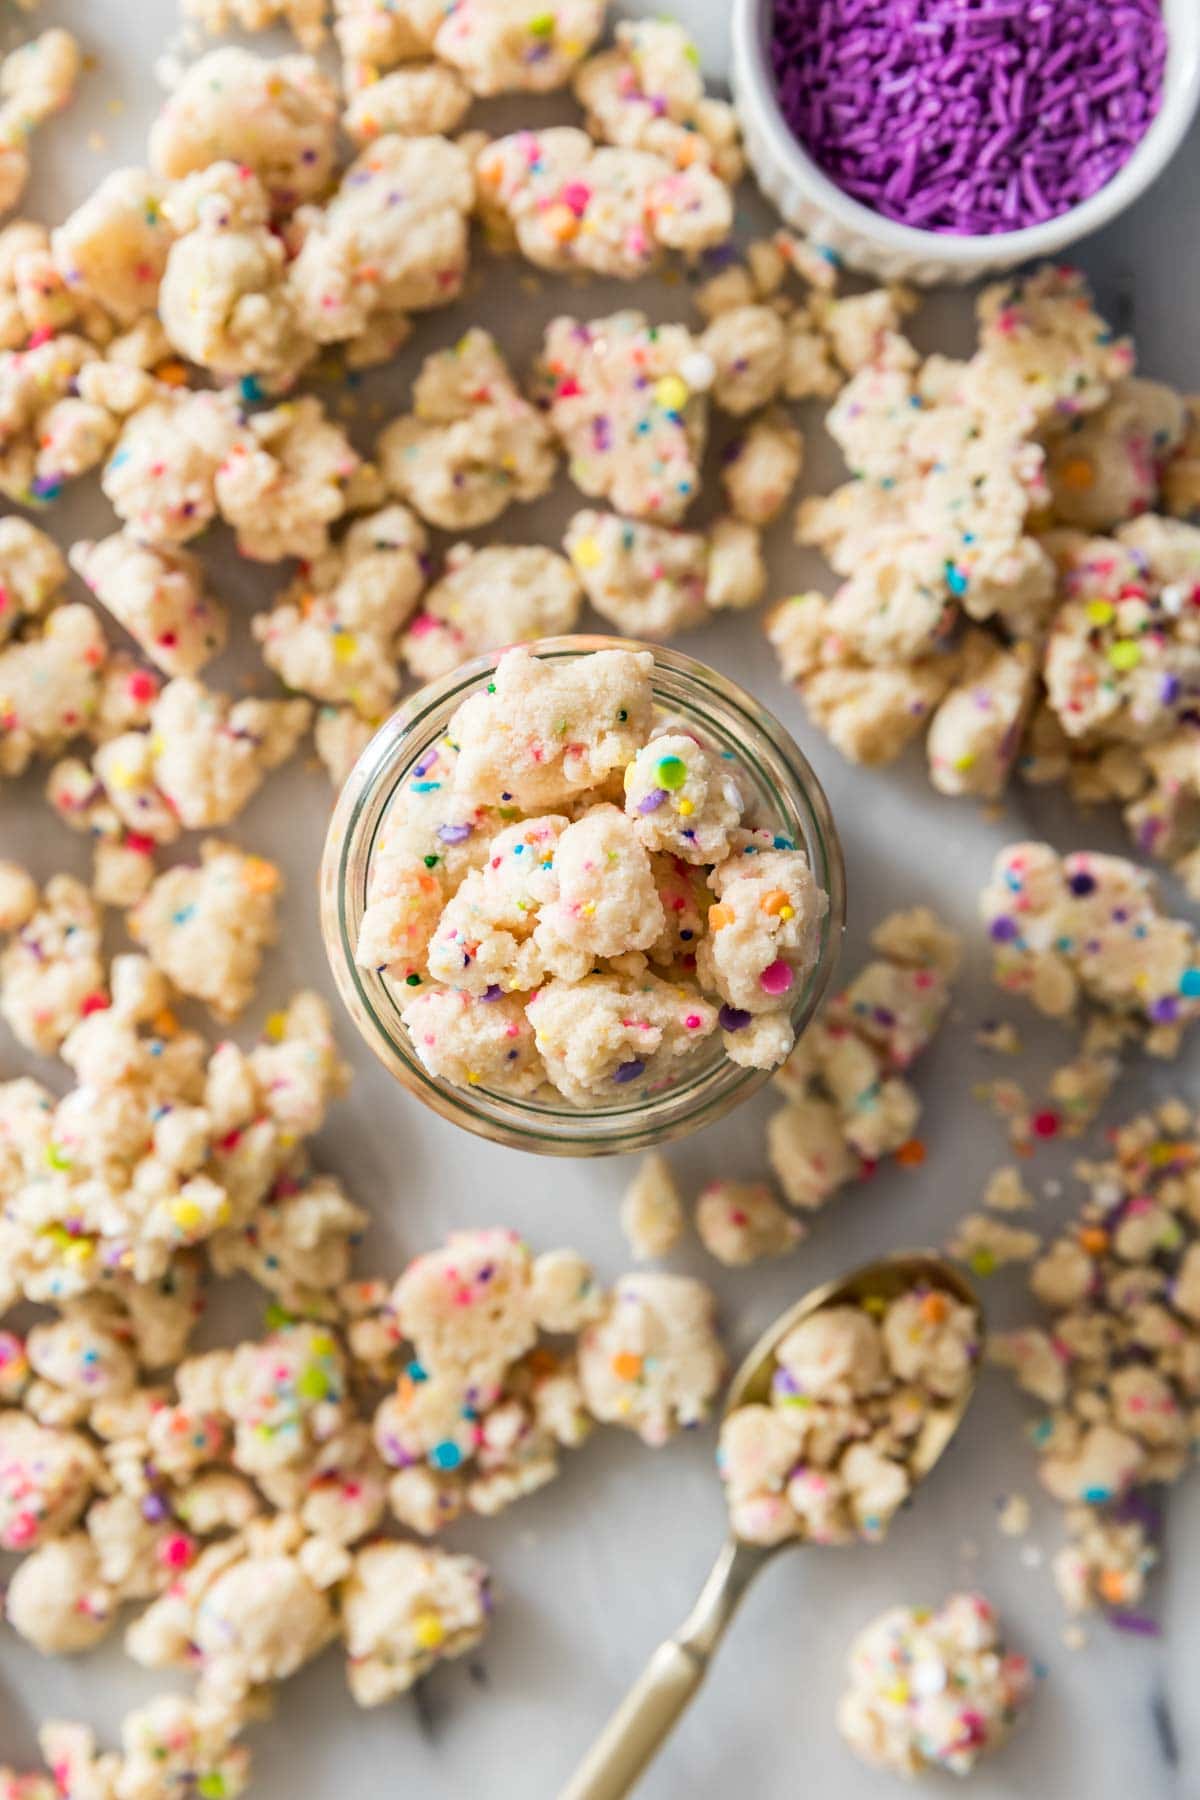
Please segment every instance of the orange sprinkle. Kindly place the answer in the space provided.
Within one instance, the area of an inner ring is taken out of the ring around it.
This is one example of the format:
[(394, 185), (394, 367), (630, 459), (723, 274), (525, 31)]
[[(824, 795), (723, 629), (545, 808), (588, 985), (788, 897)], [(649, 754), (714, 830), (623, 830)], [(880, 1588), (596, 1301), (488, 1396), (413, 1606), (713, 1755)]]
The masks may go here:
[(579, 220), (569, 207), (562, 205), (555, 205), (542, 215), (541, 224), (557, 242), (569, 241), (579, 234), (580, 226)]
[(1108, 1249), (1110, 1240), (1108, 1232), (1103, 1227), (1083, 1227), (1078, 1234), (1078, 1240), (1082, 1248), (1090, 1255), (1101, 1255)]
[(935, 1325), (942, 1322), (947, 1315), (949, 1309), (947, 1300), (943, 1294), (935, 1291), (929, 1293), (923, 1297), (920, 1308), (922, 1317), (926, 1322)]
[(715, 933), (734, 922), (735, 915), (733, 908), (723, 903), (717, 903), (708, 908), (708, 922), (711, 931)]
[(179, 1027), (176, 1017), (169, 1009), (163, 1008), (154, 1018), (152, 1022), (155, 1033), (161, 1037), (171, 1037), (178, 1031)]
[(643, 1361), (642, 1357), (633, 1352), (623, 1351), (615, 1355), (612, 1360), (613, 1371), (619, 1380), (628, 1381), (636, 1380), (642, 1371)]
[(1097, 1579), (1097, 1588), (1102, 1598), (1110, 1604), (1120, 1605), (1126, 1597), (1126, 1585), (1124, 1577), (1116, 1570), (1104, 1570)]
[(895, 1160), (903, 1166), (908, 1167), (918, 1166), (925, 1161), (927, 1153), (926, 1146), (922, 1140), (913, 1138), (900, 1145), (895, 1153)]
[(157, 366), (153, 371), (156, 378), (167, 386), (176, 388), (186, 386), (188, 377), (186, 365), (178, 359), (172, 359)]
[(277, 868), (264, 858), (252, 856), (245, 861), (242, 873), (243, 884), (251, 893), (264, 894), (272, 892), (278, 885), (279, 877)]
[(778, 916), (789, 903), (788, 893), (781, 889), (776, 889), (768, 892), (760, 901), (761, 909), (770, 916)]
[(1082, 456), (1066, 460), (1059, 468), (1059, 478), (1068, 489), (1081, 493), (1093, 486), (1095, 481), (1095, 470), (1091, 462)]

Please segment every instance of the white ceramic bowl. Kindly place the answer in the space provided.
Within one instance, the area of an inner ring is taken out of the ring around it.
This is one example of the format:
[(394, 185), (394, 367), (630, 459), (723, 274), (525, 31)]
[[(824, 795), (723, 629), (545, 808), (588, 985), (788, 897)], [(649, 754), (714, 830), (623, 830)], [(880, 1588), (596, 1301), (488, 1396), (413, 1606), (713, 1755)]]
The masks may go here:
[(1163, 170), (1184, 138), (1200, 103), (1200, 0), (1161, 0), (1169, 41), (1163, 102), (1147, 134), (1112, 181), (1080, 205), (1044, 223), (1018, 231), (984, 236), (963, 236), (923, 231), (882, 217), (840, 190), (808, 157), (786, 123), (778, 106), (769, 58), (769, 37), (773, 0), (732, 0), (732, 71), (734, 98), (750, 163), (763, 190), (790, 224), (836, 252), (847, 265), (882, 278), (928, 284), (961, 283), (1038, 258), (1051, 256), (1110, 221), (1137, 200)]

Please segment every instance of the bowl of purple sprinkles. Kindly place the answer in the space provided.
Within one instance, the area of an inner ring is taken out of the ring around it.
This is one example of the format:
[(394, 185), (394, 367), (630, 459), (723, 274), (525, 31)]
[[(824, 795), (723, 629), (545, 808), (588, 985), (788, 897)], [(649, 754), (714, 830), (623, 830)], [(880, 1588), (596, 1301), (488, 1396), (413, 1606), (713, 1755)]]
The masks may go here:
[(1060, 251), (1124, 211), (1148, 188), (1178, 148), (1200, 104), (1200, 0), (733, 0), (733, 91), (751, 163), (763, 189), (787, 219), (848, 265), (890, 279), (961, 282)]

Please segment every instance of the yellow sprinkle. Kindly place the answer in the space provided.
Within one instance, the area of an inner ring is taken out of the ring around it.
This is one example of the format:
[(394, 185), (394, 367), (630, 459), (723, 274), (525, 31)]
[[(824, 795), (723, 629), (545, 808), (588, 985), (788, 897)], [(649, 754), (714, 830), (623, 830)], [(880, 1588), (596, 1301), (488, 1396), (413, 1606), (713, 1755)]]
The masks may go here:
[(978, 759), (976, 753), (968, 752), (955, 759), (952, 765), (955, 770), (962, 772), (969, 770)]
[(781, 921), (785, 922), (794, 916), (794, 909), (789, 905), (781, 908), (778, 915)]
[(587, 902), (581, 907), (582, 916), (591, 918), (594, 914), (596, 909), (594, 902)]
[(572, 546), (570, 552), (572, 560), (578, 567), (587, 568), (595, 567), (601, 561), (601, 549), (596, 537), (588, 535), (581, 538)]
[(87, 1261), (93, 1254), (94, 1245), (90, 1239), (82, 1238), (74, 1238), (63, 1250), (64, 1258), (73, 1264), (81, 1264)]
[(272, 1043), (281, 1041), (286, 1031), (287, 1015), (281, 1011), (276, 1011), (267, 1016), (264, 1029), (264, 1034)]
[(357, 638), (352, 634), (343, 632), (336, 635), (334, 639), (334, 655), (336, 661), (345, 662), (351, 660), (357, 654), (358, 646)]
[(1095, 600), (1088, 603), (1086, 610), (1089, 621), (1097, 625), (1103, 626), (1111, 622), (1115, 615), (1115, 609), (1112, 604), (1104, 600)]
[(677, 412), (685, 406), (689, 397), (689, 390), (686, 383), (678, 375), (670, 375), (662, 378), (656, 383), (654, 394), (656, 403), (668, 412)]
[(694, 810), (694, 805), (690, 800), (682, 799), (677, 802), (677, 810), (680, 816), (688, 816), (692, 814)]
[(1122, 639), (1112, 644), (1108, 651), (1108, 661), (1119, 672), (1129, 672), (1141, 661), (1142, 653), (1140, 645), (1132, 639)]
[(436, 1612), (430, 1610), (417, 1613), (412, 1620), (413, 1637), (421, 1649), (433, 1650), (438, 1648), (444, 1640), (446, 1635), (444, 1626), (440, 1617)]
[(126, 764), (116, 763), (111, 768), (108, 774), (108, 779), (113, 787), (123, 790), (133, 787), (136, 783), (136, 777), (133, 771)]
[(180, 1198), (171, 1206), (171, 1217), (180, 1230), (187, 1232), (197, 1229), (204, 1221), (204, 1210), (195, 1200)]

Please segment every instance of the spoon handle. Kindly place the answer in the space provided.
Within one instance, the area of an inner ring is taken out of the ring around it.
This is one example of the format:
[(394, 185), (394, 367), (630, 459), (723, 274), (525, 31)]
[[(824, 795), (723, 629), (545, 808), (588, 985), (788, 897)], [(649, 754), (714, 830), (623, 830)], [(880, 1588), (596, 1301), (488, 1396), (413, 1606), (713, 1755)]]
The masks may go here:
[(725, 1544), (693, 1610), (677, 1634), (660, 1645), (561, 1793), (558, 1800), (624, 1800), (666, 1740), (704, 1679), (710, 1660), (749, 1583), (765, 1558), (731, 1540)]

